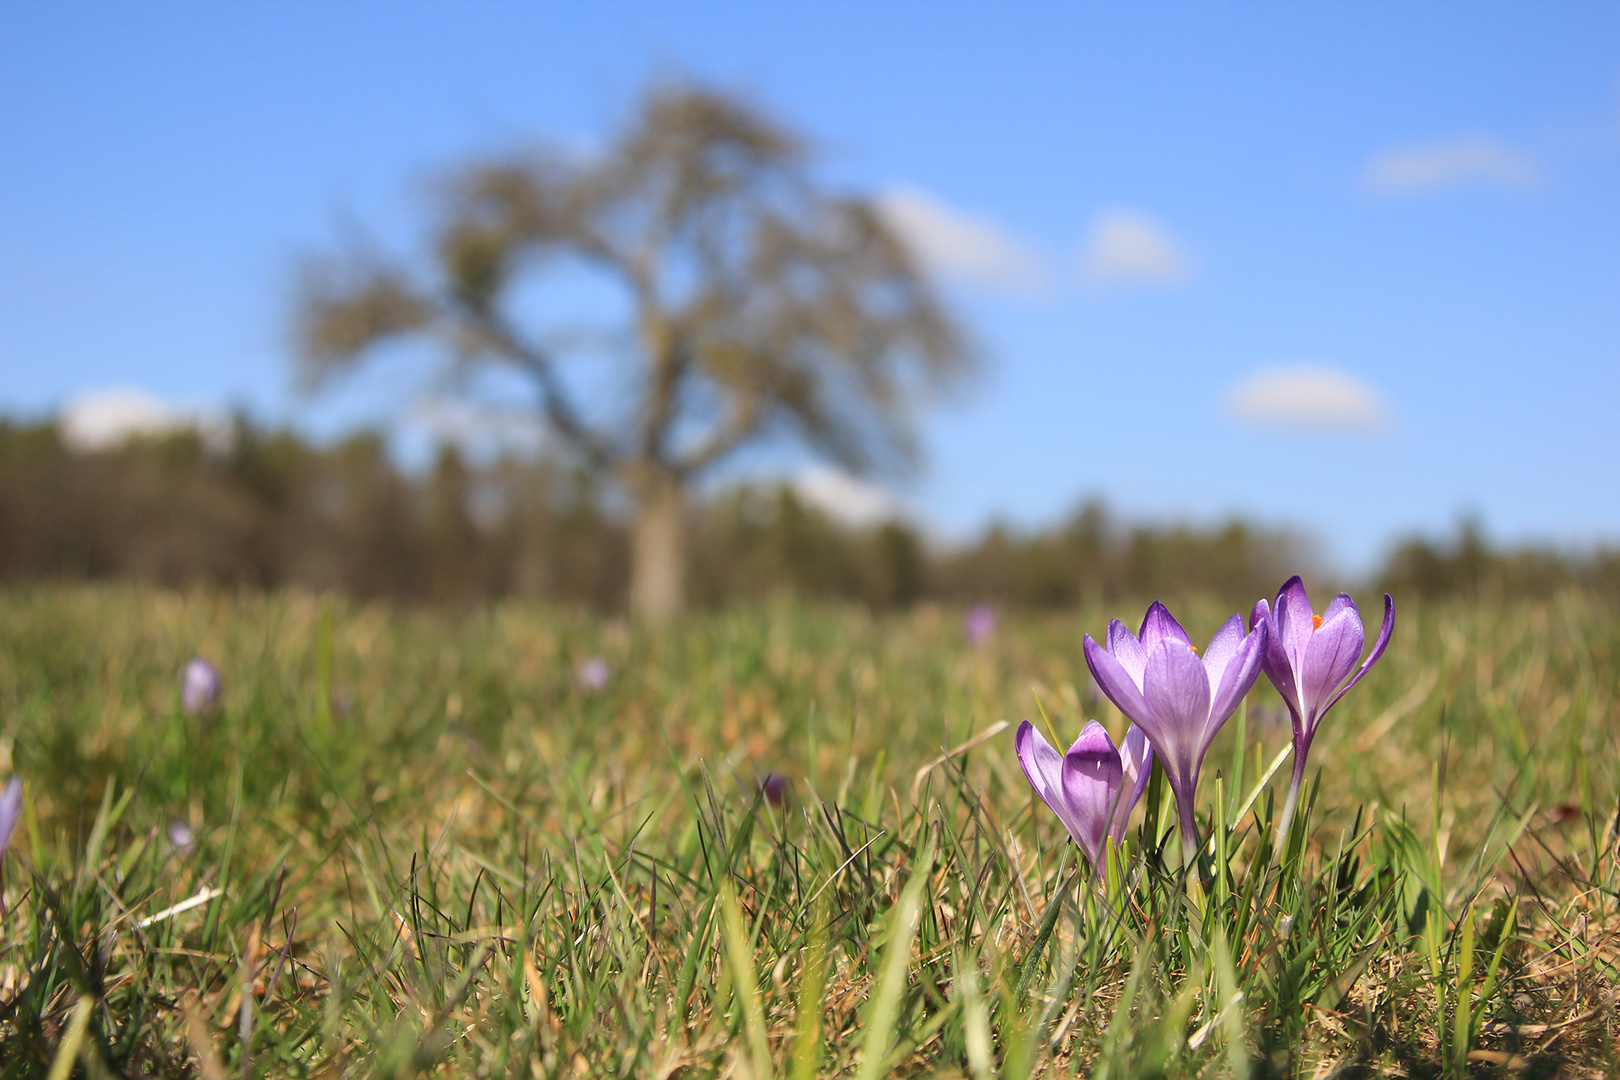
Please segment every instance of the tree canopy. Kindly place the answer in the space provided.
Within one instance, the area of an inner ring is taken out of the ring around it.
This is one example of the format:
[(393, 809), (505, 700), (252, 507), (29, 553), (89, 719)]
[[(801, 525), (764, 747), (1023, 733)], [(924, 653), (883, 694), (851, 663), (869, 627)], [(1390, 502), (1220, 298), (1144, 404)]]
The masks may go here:
[[(388, 338), (428, 339), (458, 368), (492, 365), (518, 372), (531, 383), (548, 433), (590, 465), (612, 473), (629, 486), (639, 508), (634, 578), (676, 576), (654, 588), (644, 615), (665, 616), (680, 606), (680, 519), (683, 492), (690, 480), (751, 440), (787, 436), (853, 470), (900, 466), (915, 459), (914, 406), (971, 368), (973, 352), (906, 247), (866, 198), (828, 192), (816, 182), (806, 141), (735, 95), (687, 86), (664, 86), (647, 93), (628, 124), (598, 153), (581, 156), (545, 146), (457, 167), (441, 190), (430, 258), (411, 266), (352, 251), (313, 260), (302, 276), (296, 328), (303, 376), (311, 386), (362, 360)], [(525, 288), (544, 287), (558, 268), (609, 280), (624, 298), (623, 317), (588, 327), (567, 319), (548, 325), (523, 317)], [(614, 401), (586, 400), (564, 375), (565, 365), (598, 361), (619, 364)]]

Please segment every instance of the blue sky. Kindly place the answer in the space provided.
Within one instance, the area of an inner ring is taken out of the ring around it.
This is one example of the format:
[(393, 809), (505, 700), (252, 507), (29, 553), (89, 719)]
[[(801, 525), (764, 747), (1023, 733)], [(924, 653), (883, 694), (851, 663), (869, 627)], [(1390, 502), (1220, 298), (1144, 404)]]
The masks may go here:
[[(297, 258), (356, 227), (403, 251), (415, 242), (432, 175), (462, 155), (543, 137), (586, 148), (599, 143), (652, 76), (685, 74), (744, 91), (819, 140), (827, 183), (879, 196), (924, 253), (992, 361), (983, 376), (926, 421), (927, 470), (902, 485), (904, 499), (937, 530), (960, 537), (994, 517), (1029, 526), (1053, 521), (1091, 493), (1136, 516), (1212, 520), (1234, 512), (1307, 530), (1341, 568), (1366, 568), (1398, 534), (1447, 532), (1459, 513), (1477, 514), (1496, 539), (1582, 543), (1620, 537), (1620, 6), (1591, 4), (1230, 5), (351, 3), (4, 5), (0, 17), (0, 412), (41, 417), (90, 390), (130, 386), (181, 406), (235, 407), (323, 435), (408, 412), (421, 385), (377, 372), (311, 403), (293, 394), (284, 323)], [(418, 425), (399, 424), (406, 453), (425, 438)]]

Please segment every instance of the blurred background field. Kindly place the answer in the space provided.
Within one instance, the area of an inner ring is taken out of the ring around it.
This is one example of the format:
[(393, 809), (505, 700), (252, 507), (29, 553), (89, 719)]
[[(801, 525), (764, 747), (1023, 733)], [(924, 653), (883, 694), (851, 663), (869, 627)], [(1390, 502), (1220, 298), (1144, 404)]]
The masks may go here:
[[(466, 769), (500, 775), (560, 761), (590, 782), (644, 795), (667, 784), (671, 750), (682, 763), (700, 757), (743, 796), (769, 771), (830, 789), (850, 762), (887, 761), (883, 783), (905, 794), (914, 768), (996, 722), (1037, 718), (1038, 700), (1063, 732), (1096, 718), (1121, 731), (1124, 721), (1093, 685), (1079, 648), (1083, 632), (1100, 638), (1109, 620), (1145, 603), (1088, 604), (1076, 612), (1008, 615), (981, 645), (965, 639), (960, 609), (931, 605), (880, 618), (859, 607), (781, 602), (705, 613), (667, 637), (622, 622), (509, 602), (463, 613), (392, 609), (295, 592), (268, 594), (81, 586), (13, 589), (4, 596), (4, 703), (15, 766), (52, 792), (78, 792), (60, 808), (70, 815), (112, 775), (138, 787), (150, 812), (225, 814), (233, 767), (251, 762), (248, 792), (315, 812), (333, 796), (380, 816), (418, 817), (429, 803), (464, 788)], [(1444, 761), (1447, 799), (1487, 806), (1503, 794), (1549, 804), (1610, 799), (1617, 622), (1613, 604), (1568, 591), (1545, 601), (1428, 601), (1401, 606), (1395, 648), (1323, 734), (1318, 753), (1334, 806), (1373, 802), (1427, 812), (1432, 768)], [(193, 655), (209, 656), (225, 674), (225, 699), (217, 718), (180, 714), (177, 671)], [(1255, 691), (1249, 731), (1273, 753), (1287, 741), (1287, 715), (1264, 683)], [(1207, 597), (1179, 609), (1194, 638), (1210, 633), (1232, 610)], [(1008, 755), (1011, 735), (981, 753), (999, 763), (996, 784), (1022, 804), (1028, 794)], [(581, 681), (581, 665), (601, 657), (610, 673), (599, 690)]]

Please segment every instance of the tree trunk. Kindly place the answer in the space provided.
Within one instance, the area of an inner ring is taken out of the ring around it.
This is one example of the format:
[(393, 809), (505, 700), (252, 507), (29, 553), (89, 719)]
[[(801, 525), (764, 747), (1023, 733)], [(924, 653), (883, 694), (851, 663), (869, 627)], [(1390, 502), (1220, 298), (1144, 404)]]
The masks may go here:
[(634, 485), (636, 501), (630, 594), (630, 611), (637, 620), (650, 624), (666, 624), (679, 615), (684, 605), (685, 551), (685, 507), (684, 492), (679, 478), (664, 472), (648, 470)]

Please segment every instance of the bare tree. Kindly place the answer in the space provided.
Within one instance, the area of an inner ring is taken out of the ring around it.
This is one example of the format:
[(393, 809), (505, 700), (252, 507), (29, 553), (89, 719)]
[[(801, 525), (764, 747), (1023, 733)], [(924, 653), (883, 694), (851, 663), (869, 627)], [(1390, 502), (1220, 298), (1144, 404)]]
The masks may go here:
[[(401, 268), (355, 253), (311, 262), (302, 278), (297, 320), (302, 372), (311, 385), (360, 361), (385, 339), (431, 338), (457, 368), (498, 364), (528, 378), (548, 432), (592, 466), (617, 476), (635, 500), (630, 607), (639, 618), (666, 621), (683, 607), (685, 499), (692, 480), (748, 442), (778, 436), (794, 438), (856, 471), (905, 462), (913, 456), (912, 404), (969, 367), (971, 354), (911, 256), (866, 200), (827, 193), (814, 184), (804, 141), (737, 98), (708, 90), (668, 86), (652, 90), (605, 152), (586, 160), (548, 149), (463, 166), (444, 188), (433, 257), (418, 268)], [(624, 297), (623, 318), (585, 336), (576, 325), (520, 326), (518, 302), (559, 279), (545, 268), (607, 279)], [(602, 358), (604, 340), (628, 390), (615, 403), (580, 397), (563, 375)]]

